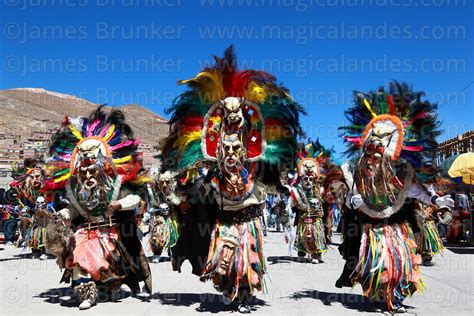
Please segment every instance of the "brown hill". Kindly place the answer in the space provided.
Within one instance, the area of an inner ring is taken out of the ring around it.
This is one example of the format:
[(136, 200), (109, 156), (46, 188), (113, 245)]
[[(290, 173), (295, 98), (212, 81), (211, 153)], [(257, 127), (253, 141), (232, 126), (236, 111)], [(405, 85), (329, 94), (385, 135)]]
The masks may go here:
[[(86, 100), (74, 96), (48, 91), (43, 89), (29, 88), (18, 88), (20, 89), (0, 90), (0, 128), (4, 129), (8, 133), (22, 134), (26, 136), (31, 134), (32, 131), (45, 131), (52, 128), (54, 129), (60, 125), (66, 115), (77, 116), (87, 116), (98, 106)], [(139, 105), (125, 105), (118, 107), (125, 113), (127, 121), (133, 129), (137, 137), (141, 138), (143, 143), (153, 146), (158, 144), (159, 139), (165, 136), (168, 131), (167, 120), (162, 117)]]

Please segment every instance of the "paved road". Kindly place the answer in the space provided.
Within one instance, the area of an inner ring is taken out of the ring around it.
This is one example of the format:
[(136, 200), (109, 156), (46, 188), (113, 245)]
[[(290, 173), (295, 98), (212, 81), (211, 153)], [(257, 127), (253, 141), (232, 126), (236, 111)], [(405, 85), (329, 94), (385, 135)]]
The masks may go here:
[[(151, 315), (162, 314), (210, 314), (218, 313), (222, 314), (235, 313), (232, 309), (220, 305), (220, 297), (210, 283), (201, 283), (198, 278), (190, 273), (190, 265), (186, 263), (181, 274), (172, 271), (170, 261), (152, 264), (154, 293), (152, 302), (142, 302), (129, 296), (128, 292), (124, 290), (124, 298), (119, 302), (104, 302), (87, 311), (80, 311), (63, 297), (71, 295), (71, 289), (66, 285), (58, 283), (61, 273), (55, 264), (55, 260), (46, 260), (30, 259), (18, 249), (11, 246), (1, 246), (5, 249), (0, 251), (0, 315), (49, 314), (70, 314), (77, 313), (90, 315), (119, 314)], [(287, 248), (283, 241), (283, 235), (278, 233), (270, 233), (266, 240), (265, 251), (268, 257), (268, 282), (269, 294), (257, 294), (255, 309), (252, 314), (271, 315), (330, 315), (379, 314), (370, 311), (367, 302), (361, 295), (360, 285), (353, 289), (338, 289), (333, 286), (342, 268), (343, 262), (335, 246), (324, 256), (325, 262), (317, 265), (297, 262), (287, 255)], [(435, 258), (436, 265), (432, 267), (422, 267), (426, 289), (424, 293), (416, 293), (414, 297), (406, 300), (409, 314), (428, 315), (472, 315), (474, 310), (474, 250), (465, 248), (445, 250), (444, 256)]]

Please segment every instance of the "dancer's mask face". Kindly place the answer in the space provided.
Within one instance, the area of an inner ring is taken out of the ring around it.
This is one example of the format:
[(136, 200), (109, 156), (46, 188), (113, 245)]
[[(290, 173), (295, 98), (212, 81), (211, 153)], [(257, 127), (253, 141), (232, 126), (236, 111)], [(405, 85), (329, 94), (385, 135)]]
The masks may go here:
[(363, 171), (369, 176), (372, 176), (377, 173), (380, 169), (383, 161), (383, 157), (386, 153), (386, 148), (392, 145), (392, 139), (393, 135), (397, 132), (396, 128), (391, 127), (386, 125), (375, 125), (365, 144), (365, 156), (364, 161), (365, 167)]
[(243, 151), (242, 144), (239, 139), (237, 133), (232, 135), (225, 135), (223, 140), (224, 160), (225, 165), (227, 169), (232, 169), (239, 165), (241, 161), (243, 154), (242, 156)]
[(163, 193), (167, 195), (171, 193), (172, 185), (171, 181), (172, 181), (171, 177), (169, 175), (165, 174), (166, 175), (161, 175), (159, 179), (159, 185)]
[(312, 227), (313, 225), (309, 223), (305, 223), (304, 229), (303, 233), (305, 237), (309, 239), (312, 238), (313, 234), (312, 233)]
[(27, 182), (27, 184), (31, 189), (38, 190), (43, 186), (43, 178), (42, 174), (40, 170), (35, 169), (35, 170), (32, 171), (28, 177)]
[(97, 179), (99, 172), (99, 167), (96, 165), (90, 165), (88, 166), (84, 166), (80, 167), (79, 178), (80, 182), (82, 183), (84, 188), (89, 191), (91, 191), (98, 187), (98, 179)]
[(229, 97), (222, 101), (225, 113), (225, 116), (228, 122), (232, 124), (236, 124), (241, 123), (243, 119), (242, 104), (240, 99), (233, 97)]
[(232, 265), (234, 259), (235, 249), (235, 245), (225, 240), (223, 246), (222, 250), (222, 254), (217, 271), (218, 274), (223, 275), (227, 275)]

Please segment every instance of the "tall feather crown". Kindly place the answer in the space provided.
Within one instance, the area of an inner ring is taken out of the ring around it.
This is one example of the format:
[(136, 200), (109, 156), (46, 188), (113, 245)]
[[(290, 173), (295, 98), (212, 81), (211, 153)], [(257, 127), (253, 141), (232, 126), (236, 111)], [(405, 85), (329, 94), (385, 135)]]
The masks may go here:
[(90, 143), (97, 154), (107, 158), (111, 165), (107, 167), (114, 173), (123, 177), (122, 182), (130, 181), (135, 178), (142, 166), (141, 155), (138, 151), (139, 140), (134, 137), (131, 127), (125, 123), (125, 117), (122, 111), (117, 110), (113, 110), (107, 115), (103, 110), (103, 106), (99, 106), (88, 118), (84, 117), (66, 117), (61, 128), (53, 137), (52, 143), (50, 147), (50, 157), (48, 160), (48, 170), (53, 180), (48, 184), (53, 187), (60, 187), (64, 186), (66, 182), (76, 171), (81, 153), (81, 146)]
[(216, 65), (204, 69), (192, 79), (179, 81), (180, 84), (186, 84), (189, 89), (178, 97), (167, 113), (173, 113), (170, 122), (170, 134), (165, 140), (162, 145), (163, 164), (166, 169), (179, 170), (184, 170), (194, 165), (196, 161), (209, 160), (215, 160), (218, 135), (215, 132), (215, 126), (219, 126), (225, 118), (224, 113), (228, 105), (238, 101), (242, 106), (242, 115), (245, 121), (243, 141), (246, 152), (246, 156), (249, 161), (258, 161), (283, 168), (290, 164), (294, 164), (297, 150), (297, 137), (303, 134), (299, 121), (299, 116), (304, 110), (291, 98), (286, 88), (276, 83), (275, 77), (263, 71), (249, 70), (239, 70), (232, 45), (225, 52), (223, 58), (214, 57)]
[(345, 114), (351, 125), (340, 127), (344, 141), (348, 146), (346, 153), (350, 156), (359, 152), (371, 131), (377, 123), (389, 124), (398, 130), (397, 137), (391, 144), (390, 153), (392, 160), (396, 160), (400, 157), (406, 160), (417, 170), (419, 175), (423, 176), (423, 170), (432, 168), (432, 155), (437, 145), (436, 137), (440, 135), (438, 119), (436, 113), (437, 105), (422, 99), (424, 92), (415, 91), (408, 84), (395, 81), (389, 83), (388, 92), (382, 87), (377, 90), (366, 93), (354, 91), (354, 106), (347, 110)]

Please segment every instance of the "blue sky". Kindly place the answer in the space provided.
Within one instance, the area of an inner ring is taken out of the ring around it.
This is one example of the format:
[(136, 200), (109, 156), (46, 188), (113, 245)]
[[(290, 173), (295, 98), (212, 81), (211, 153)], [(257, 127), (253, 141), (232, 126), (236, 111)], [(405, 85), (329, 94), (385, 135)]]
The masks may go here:
[[(445, 132), (440, 141), (474, 128), (473, 109), (474, 84), (468, 86), (473, 80), (472, 2), (448, 0), (353, 1), (249, 0), (201, 0), (197, 1), (149, 0), (82, 0), (72, 7), (61, 1), (8, 0), (3, 2), (0, 12), (2, 23), (0, 55), (3, 69), (0, 75), (0, 88), (37, 87), (80, 96), (94, 102), (116, 105), (138, 103), (164, 116), (164, 110), (184, 88), (176, 85), (176, 80), (192, 77), (213, 54), (220, 55), (228, 45), (234, 44), (242, 64), (271, 72), (290, 89), (293, 95), (306, 109), (309, 115), (301, 119), (310, 137), (319, 137), (325, 145), (334, 145), (338, 152), (345, 150), (335, 128), (345, 123), (343, 112), (351, 103), (351, 90), (375, 89), (393, 79), (411, 82), (415, 88), (426, 91), (429, 99), (440, 103), (440, 114)], [(402, 4), (414, 4), (410, 8)], [(49, 3), (59, 4), (52, 8)]]

